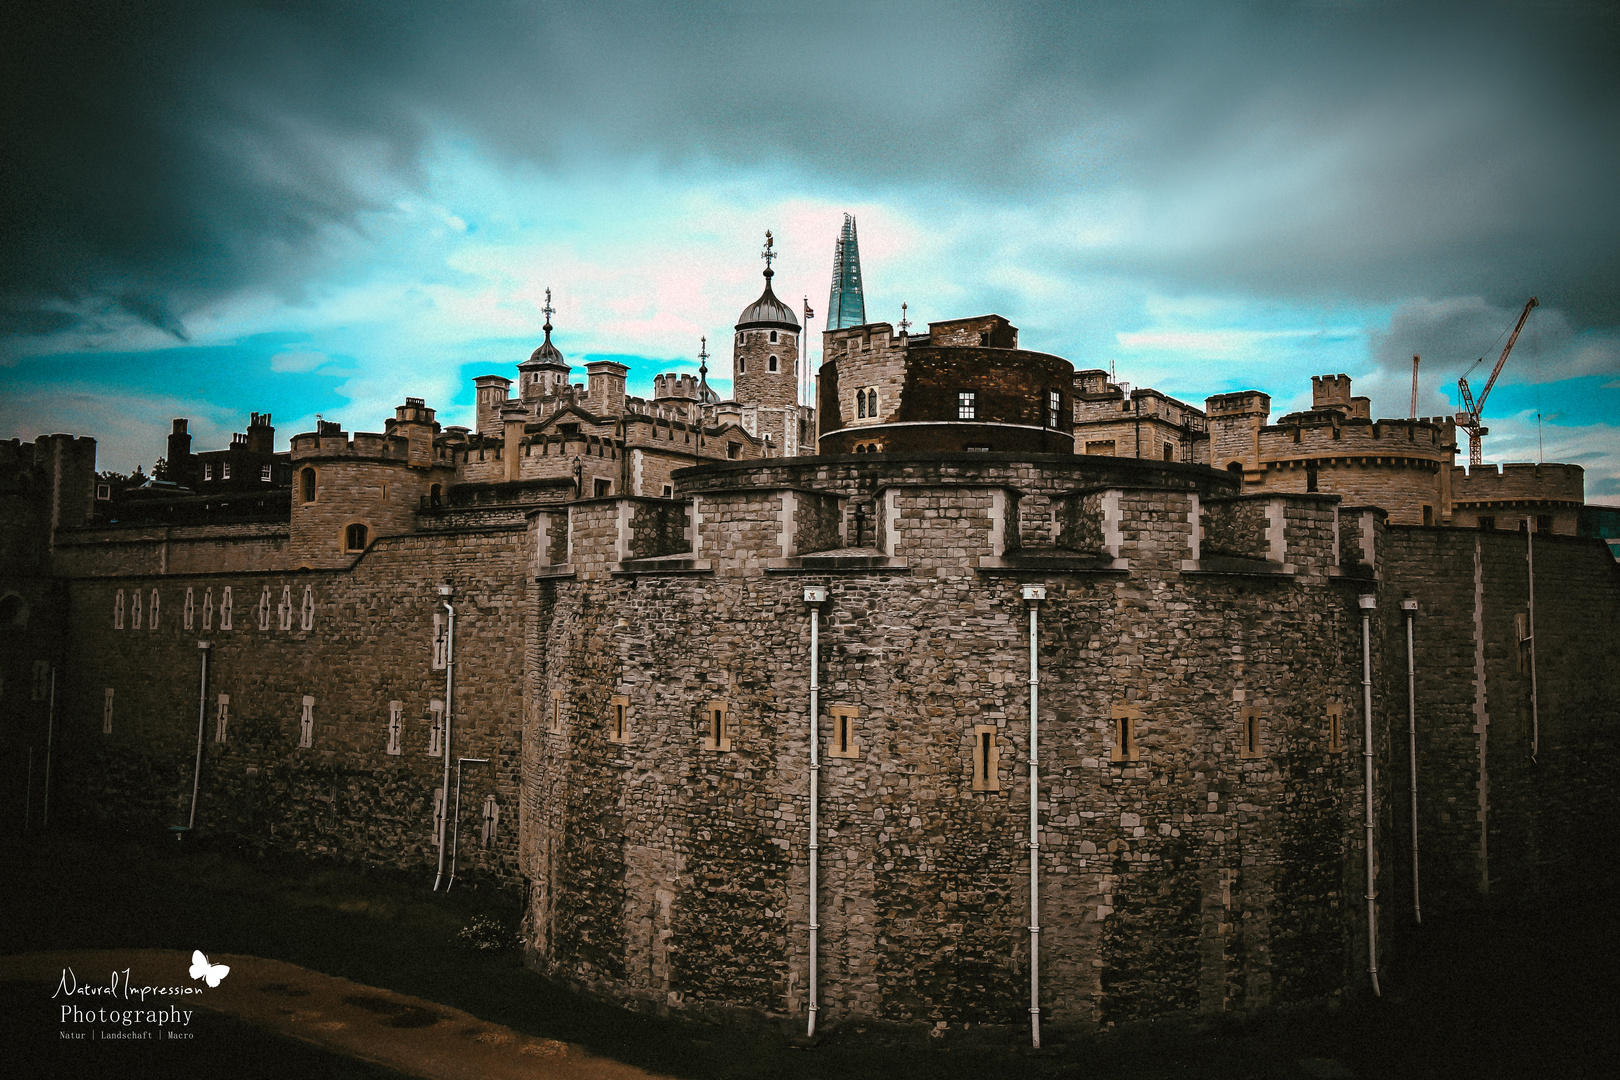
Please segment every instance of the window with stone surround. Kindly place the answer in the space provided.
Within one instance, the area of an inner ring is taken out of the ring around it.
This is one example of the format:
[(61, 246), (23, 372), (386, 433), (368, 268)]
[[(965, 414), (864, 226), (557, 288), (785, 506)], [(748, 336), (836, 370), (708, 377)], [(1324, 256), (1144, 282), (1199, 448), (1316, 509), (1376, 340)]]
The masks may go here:
[(367, 526), (360, 523), (354, 523), (347, 526), (345, 533), (345, 544), (346, 550), (352, 552), (364, 550), (367, 544), (368, 534)]
[(778, 332), (772, 329), (769, 333), (769, 343), (778, 343)]
[(626, 695), (616, 695), (610, 698), (608, 722), (610, 742), (622, 744), (629, 742), (628, 710), (630, 701)]
[(828, 753), (831, 758), (857, 759), (860, 755), (859, 743), (855, 733), (859, 712), (858, 706), (830, 706), (829, 710), (832, 726), (831, 739)]
[(551, 691), (550, 699), (549, 732), (554, 733), (563, 733), (563, 697), (561, 689), (555, 689)]
[(999, 781), (999, 761), (998, 728), (993, 725), (975, 725), (974, 730), (972, 791), (999, 791), (1001, 787)]
[(779, 370), (779, 360), (777, 354), (770, 354), (768, 357), (768, 371), (775, 372)]
[(1264, 711), (1258, 707), (1246, 706), (1240, 710), (1241, 729), (1240, 738), (1240, 758), (1255, 759), (1264, 757), (1263, 737)]
[(266, 464), (261, 467), (260, 478), (261, 482), (272, 482), (272, 465)]
[(724, 701), (708, 701), (703, 705), (704, 751), (729, 752), (731, 748), (729, 707)]
[(1326, 711), (1328, 727), (1328, 743), (1327, 748), (1329, 752), (1341, 752), (1343, 748), (1343, 732), (1342, 728), (1343, 706), (1339, 703), (1332, 703), (1327, 706)]
[(304, 468), (300, 473), (300, 493), (301, 501), (305, 503), (312, 503), (316, 500), (317, 476), (315, 468)]
[(120, 589), (116, 591), (113, 615), (113, 623), (114, 629), (120, 630), (124, 629), (125, 611), (125, 590)]
[(221, 467), (221, 480), (229, 480), (231, 477), (231, 470), (229, 462), (222, 462)]
[(1140, 711), (1137, 706), (1126, 704), (1114, 704), (1112, 708), (1112, 735), (1111, 760), (1115, 762), (1133, 762), (1139, 760), (1138, 738), (1139, 734)]
[(958, 420), (970, 420), (976, 418), (976, 392), (968, 391), (959, 391), (958, 396)]
[(1056, 390), (1050, 390), (1048, 394), (1047, 409), (1047, 427), (1058, 428), (1061, 411), (1061, 393)]

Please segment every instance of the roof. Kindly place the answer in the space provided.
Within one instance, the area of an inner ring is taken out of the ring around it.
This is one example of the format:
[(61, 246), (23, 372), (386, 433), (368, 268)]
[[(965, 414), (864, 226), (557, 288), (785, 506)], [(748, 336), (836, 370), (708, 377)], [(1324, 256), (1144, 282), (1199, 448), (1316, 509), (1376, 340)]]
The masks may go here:
[(768, 267), (764, 273), (766, 280), (764, 291), (758, 299), (742, 311), (736, 324), (737, 329), (762, 325), (797, 330), (800, 324), (791, 308), (774, 295), (771, 286), (772, 272)]
[(536, 348), (526, 363), (518, 366), (522, 368), (537, 365), (554, 365), (570, 370), (570, 366), (566, 361), (561, 353), (550, 340), (550, 333), (553, 328), (548, 319), (544, 326), (545, 338), (541, 345)]

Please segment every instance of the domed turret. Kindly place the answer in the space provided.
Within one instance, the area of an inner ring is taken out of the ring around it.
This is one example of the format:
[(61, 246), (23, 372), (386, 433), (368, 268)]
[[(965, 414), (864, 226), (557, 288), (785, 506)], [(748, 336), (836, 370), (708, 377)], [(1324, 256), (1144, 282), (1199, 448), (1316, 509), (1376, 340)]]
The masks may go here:
[(744, 309), (735, 327), (733, 369), (733, 397), (739, 404), (791, 409), (797, 402), (797, 387), (800, 325), (791, 308), (774, 295), (771, 284), (774, 273), (769, 264), (775, 257), (773, 236), (767, 231), (765, 248), (762, 255), (766, 262), (764, 291), (758, 299)]
[(546, 291), (544, 341), (532, 353), (529, 360), (519, 365), (519, 391), (521, 398), (527, 401), (545, 397), (569, 385), (571, 367), (549, 337), (552, 330), (551, 316), (555, 313), (551, 303), (551, 291), (548, 287)]

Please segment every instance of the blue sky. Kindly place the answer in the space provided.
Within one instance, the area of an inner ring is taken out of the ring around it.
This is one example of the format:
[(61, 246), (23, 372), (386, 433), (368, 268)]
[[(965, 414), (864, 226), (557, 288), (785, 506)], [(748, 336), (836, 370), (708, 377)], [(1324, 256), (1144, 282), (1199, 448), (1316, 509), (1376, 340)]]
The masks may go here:
[(265, 8), (249, 4), (90, 5), (46, 19), (7, 14), (4, 173), (21, 195), (0, 212), (0, 438), (64, 431), (97, 436), (104, 468), (152, 467), (172, 417), (189, 416), (199, 449), (225, 445), (251, 411), (273, 412), (280, 444), (321, 417), (372, 431), (406, 395), (426, 397), (446, 424), (470, 422), (472, 375), (512, 372), (540, 340), (544, 290), (554, 291), (556, 343), (575, 364), (610, 356), (632, 365), (631, 389), (649, 393), (654, 373), (696, 370), (700, 339), (711, 341), (711, 380), (725, 392), (731, 323), (759, 291), (763, 232), (777, 237), (777, 294), (825, 313), (834, 243), (844, 212), (858, 217), (868, 318), (922, 322), (996, 311), (1020, 326), (1023, 344), (1189, 399), (1251, 386), (1273, 395), (1274, 416), (1307, 403), (1310, 375), (1346, 371), (1382, 416), (1406, 415), (1412, 353), (1422, 354), (1420, 414), (1452, 412), (1459, 373), (1478, 390), (1526, 298), (1541, 298), (1487, 406), (1487, 461), (1566, 460), (1586, 466), (1589, 497), (1620, 501), (1620, 210), (1612, 190), (1620, 159), (1620, 30), (1613, 5), (1391, 5), (1382, 3), (905, 5), (413, 4)]

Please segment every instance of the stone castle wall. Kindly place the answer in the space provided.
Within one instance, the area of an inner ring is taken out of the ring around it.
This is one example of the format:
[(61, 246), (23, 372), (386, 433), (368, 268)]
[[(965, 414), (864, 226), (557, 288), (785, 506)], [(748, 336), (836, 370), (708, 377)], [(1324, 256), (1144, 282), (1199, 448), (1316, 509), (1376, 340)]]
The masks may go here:
[[(492, 765), (466, 765), (462, 787), (460, 873), (515, 887), (521, 696), (513, 672), (521, 671), (524, 627), (523, 527), (378, 541), (351, 570), (82, 577), (68, 585), (71, 635), (59, 714), (65, 814), (151, 832), (188, 820), (198, 723), (201, 639), (211, 642), (197, 827), (256, 848), (273, 848), (431, 873), (438, 857), (434, 828), (435, 794), (442, 782), (443, 757), (430, 755), (435, 702), (445, 699), (445, 668), (434, 666), (438, 583), (451, 583), (457, 608), (453, 756), (491, 758)], [(494, 794), (501, 816), (489, 847), (482, 845), (483, 806)], [(389, 753), (391, 706), (399, 703), (398, 754)], [(301, 746), (305, 697), (313, 699), (310, 746)], [(226, 741), (217, 742), (221, 695), (226, 695)]]

